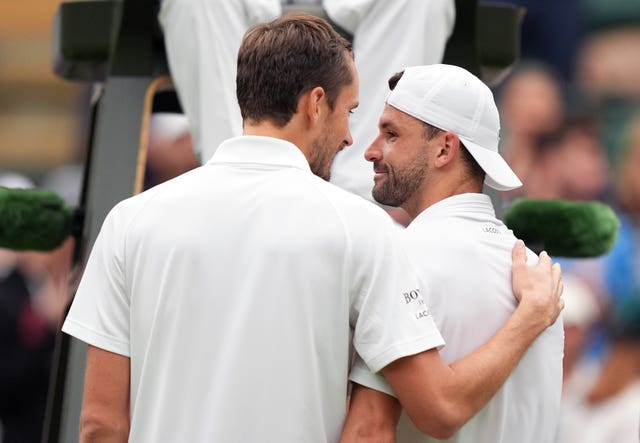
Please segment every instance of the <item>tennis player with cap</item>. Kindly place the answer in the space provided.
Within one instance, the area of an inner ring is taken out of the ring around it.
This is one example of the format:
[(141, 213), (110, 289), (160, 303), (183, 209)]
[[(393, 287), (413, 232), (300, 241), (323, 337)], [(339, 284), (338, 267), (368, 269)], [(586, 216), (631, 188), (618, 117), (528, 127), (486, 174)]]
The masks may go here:
[[(364, 154), (375, 170), (373, 196), (380, 203), (404, 208), (412, 218), (411, 224), (401, 233), (401, 240), (428, 292), (432, 315), (447, 344), (440, 352), (444, 361), (450, 363), (472, 352), (493, 335), (513, 312), (517, 303), (511, 287), (511, 249), (516, 241), (512, 233), (496, 216), (490, 198), (482, 192), (483, 182), (496, 190), (509, 190), (522, 186), (520, 181), (498, 152), (499, 116), (491, 91), (481, 80), (462, 68), (441, 64), (408, 68), (389, 79), (391, 91), (379, 123), (379, 134)], [(454, 434), (436, 436), (451, 442), (498, 443), (555, 441), (559, 416), (562, 376), (563, 330), (559, 319), (537, 338), (502, 387), (483, 409)], [(371, 372), (362, 361), (357, 361), (350, 377), (356, 383), (345, 435), (358, 435), (361, 441), (367, 434), (376, 441), (394, 440), (400, 407), (384, 377)], [(396, 431), (399, 443), (434, 441), (418, 431), (403, 414)], [(536, 262), (536, 255), (529, 250), (529, 264)]]

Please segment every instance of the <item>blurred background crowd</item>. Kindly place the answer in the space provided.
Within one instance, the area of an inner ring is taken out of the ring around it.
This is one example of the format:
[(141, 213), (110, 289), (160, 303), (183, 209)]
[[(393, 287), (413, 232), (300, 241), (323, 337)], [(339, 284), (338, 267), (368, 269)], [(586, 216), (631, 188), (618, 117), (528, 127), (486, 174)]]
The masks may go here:
[[(613, 207), (622, 222), (618, 242), (609, 254), (593, 259), (558, 259), (563, 265), (566, 303), (565, 314), (564, 405), (559, 443), (637, 442), (640, 429), (640, 4), (637, 0), (513, 0), (507, 3), (527, 7), (521, 30), (521, 58), (506, 78), (493, 87), (502, 118), (501, 150), (523, 182), (524, 188), (501, 195), (504, 208), (517, 197), (599, 200)], [(60, 0), (0, 1), (0, 186), (22, 188), (37, 187), (55, 190), (72, 206), (79, 204), (86, 151), (92, 85), (68, 82), (55, 77), (51, 68), (51, 46), (52, 20)], [(0, 442), (40, 442), (56, 334), (69, 300), (69, 283), (75, 270), (71, 267), (72, 238), (59, 249), (49, 253), (0, 251)], [(187, 123), (184, 116), (160, 114), (152, 116), (147, 161), (146, 187), (152, 186), (197, 166)]]

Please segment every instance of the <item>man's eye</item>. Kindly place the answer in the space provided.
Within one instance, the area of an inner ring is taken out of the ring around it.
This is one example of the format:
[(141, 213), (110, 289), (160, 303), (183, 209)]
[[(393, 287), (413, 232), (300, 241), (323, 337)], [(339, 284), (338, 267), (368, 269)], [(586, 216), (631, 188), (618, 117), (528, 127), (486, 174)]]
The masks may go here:
[(387, 131), (387, 135), (392, 138), (393, 137), (397, 137), (397, 134), (395, 132), (391, 131)]

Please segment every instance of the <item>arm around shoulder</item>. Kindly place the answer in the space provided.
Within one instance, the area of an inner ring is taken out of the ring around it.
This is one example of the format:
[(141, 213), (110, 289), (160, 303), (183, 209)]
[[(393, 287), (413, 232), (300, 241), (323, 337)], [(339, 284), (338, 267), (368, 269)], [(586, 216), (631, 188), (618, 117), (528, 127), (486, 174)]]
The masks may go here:
[(517, 242), (513, 252), (513, 282), (514, 290), (521, 301), (517, 309), (503, 326), (489, 341), (473, 352), (448, 366), (442, 361), (437, 350), (433, 349), (399, 359), (386, 366), (382, 371), (400, 402), (415, 425), (423, 432), (441, 439), (450, 437), (486, 404), (503, 384), (533, 341), (549, 326), (554, 323), (564, 306), (561, 298), (562, 288), (560, 266), (552, 264), (546, 252), (541, 254), (538, 264), (532, 268), (526, 266), (526, 254), (523, 242)]

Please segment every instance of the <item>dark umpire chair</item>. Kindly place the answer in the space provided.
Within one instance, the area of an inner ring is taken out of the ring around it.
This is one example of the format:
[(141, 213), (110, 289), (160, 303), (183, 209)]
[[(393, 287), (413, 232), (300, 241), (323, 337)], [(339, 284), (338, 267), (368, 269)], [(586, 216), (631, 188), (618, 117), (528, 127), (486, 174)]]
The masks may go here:
[[(86, 261), (106, 214), (116, 203), (142, 190), (150, 114), (154, 112), (182, 112), (171, 83), (162, 34), (157, 19), (159, 0), (80, 0), (60, 4), (54, 20), (53, 61), (55, 74), (67, 80), (91, 83), (95, 92), (91, 107), (91, 121), (80, 206), (84, 212), (83, 229), (76, 239), (75, 263), (82, 265)], [(519, 54), (519, 31), (524, 11), (511, 5), (480, 3), (476, 0), (456, 0), (456, 23), (446, 48), (443, 62), (464, 67), (488, 83), (495, 82), (516, 60)], [(59, 332), (51, 381), (43, 442), (77, 442), (86, 356), (86, 344)], [(320, 6), (283, 6), (284, 13), (301, 10), (327, 18)], [(334, 24), (337, 30), (347, 37), (352, 37)]]

